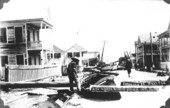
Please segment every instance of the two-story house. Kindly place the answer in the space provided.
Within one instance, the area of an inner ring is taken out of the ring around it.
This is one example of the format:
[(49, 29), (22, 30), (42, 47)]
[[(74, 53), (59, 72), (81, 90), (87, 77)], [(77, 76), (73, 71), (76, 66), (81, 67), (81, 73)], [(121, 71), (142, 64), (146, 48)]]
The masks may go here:
[(52, 57), (56, 57), (57, 59), (56, 55), (52, 55), (50, 54), (54, 54), (54, 50), (53, 45), (49, 42), (51, 42), (50, 39), (52, 39), (51, 34), (51, 33), (53, 26), (42, 18), (35, 18), (33, 19), (14, 20), (6, 21), (1, 21), (0, 24), (0, 64), (2, 68), (2, 70), (5, 65), (5, 64), (12, 65), (46, 65), (52, 62), (50, 61), (55, 58)]
[(167, 28), (169, 29), (159, 35), (158, 38), (159, 36), (159, 44), (160, 48), (159, 46), (160, 50), (160, 65), (161, 69), (165, 70), (169, 69), (170, 71), (170, 26)]
[(136, 40), (135, 45), (136, 61), (136, 66), (137, 64), (139, 68), (145, 68), (146, 70), (146, 67), (149, 71), (152, 68), (159, 68), (160, 57), (159, 48), (158, 38), (156, 36), (146, 35), (141, 35), (143, 36), (139, 36), (137, 42)]

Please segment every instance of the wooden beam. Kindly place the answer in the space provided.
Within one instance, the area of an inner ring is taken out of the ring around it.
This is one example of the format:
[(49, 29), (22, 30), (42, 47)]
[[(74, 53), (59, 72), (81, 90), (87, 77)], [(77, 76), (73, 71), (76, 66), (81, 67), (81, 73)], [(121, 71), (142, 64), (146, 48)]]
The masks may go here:
[[(10, 89), (17, 88), (32, 88), (47, 87), (70, 87), (70, 84), (68, 83), (63, 83), (49, 82), (1, 82), (0, 84), (0, 88), (5, 89), (3, 90), (8, 89), (9, 89), (12, 88)], [(76, 86), (74, 83), (73, 86)]]

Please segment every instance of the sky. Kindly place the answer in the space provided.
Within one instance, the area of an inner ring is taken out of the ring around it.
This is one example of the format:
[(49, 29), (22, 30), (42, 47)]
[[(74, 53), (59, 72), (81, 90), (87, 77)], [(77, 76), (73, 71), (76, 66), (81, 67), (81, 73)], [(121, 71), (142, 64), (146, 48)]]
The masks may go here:
[[(107, 62), (118, 60), (119, 57), (124, 55), (124, 51), (134, 53), (135, 51), (134, 41), (137, 41), (139, 35), (152, 33), (153, 35), (157, 35), (167, 30), (170, 20), (170, 6), (161, 0), (11, 0), (7, 3), (5, 3), (3, 7), (0, 11), (0, 20), (26, 19), (30, 18), (45, 17), (50, 15), (50, 22), (53, 26), (52, 41), (50, 41), (63, 50), (66, 50), (70, 47), (76, 43), (89, 51), (98, 51), (101, 53), (103, 46), (104, 41), (106, 41), (104, 56), (104, 60)], [(157, 34), (154, 33), (157, 32)]]

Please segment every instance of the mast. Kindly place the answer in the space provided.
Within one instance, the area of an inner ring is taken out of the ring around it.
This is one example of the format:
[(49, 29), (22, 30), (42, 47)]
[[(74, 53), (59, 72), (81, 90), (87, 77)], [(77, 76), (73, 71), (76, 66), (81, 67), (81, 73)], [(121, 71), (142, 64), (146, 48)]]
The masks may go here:
[(104, 41), (103, 49), (102, 50), (101, 60), (103, 63), (103, 57), (104, 53), (105, 43), (107, 41)]

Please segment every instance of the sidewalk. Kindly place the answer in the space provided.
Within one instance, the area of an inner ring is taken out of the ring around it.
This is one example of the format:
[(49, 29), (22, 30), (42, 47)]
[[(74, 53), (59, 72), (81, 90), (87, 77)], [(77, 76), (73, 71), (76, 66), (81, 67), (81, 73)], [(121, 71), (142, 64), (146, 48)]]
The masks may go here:
[(129, 79), (128, 74), (126, 70), (122, 70), (118, 71), (119, 75), (116, 77), (115, 78), (115, 82), (119, 83), (117, 84), (119, 85), (122, 81), (126, 82), (127, 81), (133, 82), (144, 81), (158, 81), (162, 80), (160, 81), (165, 81), (170, 77), (168, 76), (157, 76), (157, 73), (142, 71), (138, 71), (134, 69), (132, 69), (131, 72), (131, 76)]

